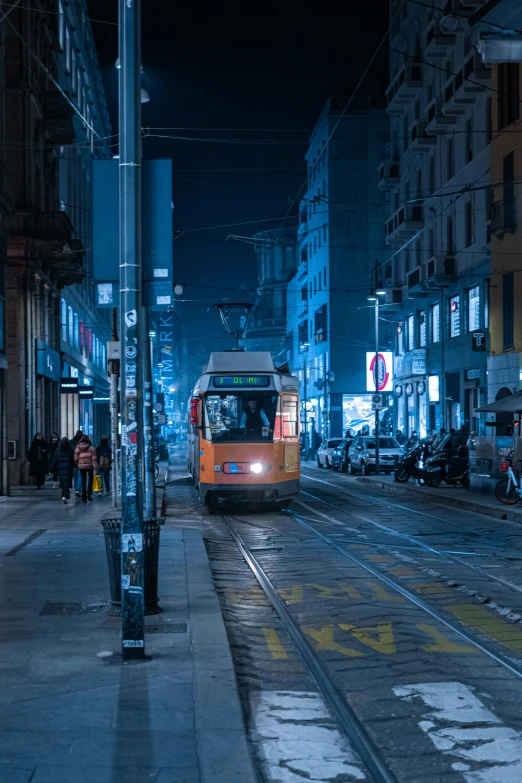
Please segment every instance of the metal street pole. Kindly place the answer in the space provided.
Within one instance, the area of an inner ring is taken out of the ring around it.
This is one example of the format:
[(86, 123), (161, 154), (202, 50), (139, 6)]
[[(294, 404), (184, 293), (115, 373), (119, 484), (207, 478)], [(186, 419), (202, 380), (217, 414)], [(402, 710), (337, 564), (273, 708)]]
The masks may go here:
[[(117, 509), (118, 491), (117, 453), (118, 429), (118, 379), (120, 372), (120, 359), (112, 359), (109, 364), (110, 376), (110, 401), (111, 423), (111, 449), (112, 453), (111, 458), (112, 467), (111, 474), (112, 508)], [(113, 342), (118, 342), (117, 319), (117, 308), (113, 308), (113, 325), (111, 338)]]
[(118, 0), (119, 20), (119, 69), (120, 195), (120, 327), (121, 349), (121, 411), (122, 423), (121, 456), (122, 505), (121, 526), (122, 648), (123, 658), (145, 658), (144, 623), (143, 482), (143, 420), (142, 345), (140, 323), (142, 319), (141, 177), (140, 30), (140, 0)]
[(144, 421), (143, 423), (145, 459), (144, 463), (145, 471), (145, 518), (155, 517), (157, 511), (154, 448), (154, 433), (152, 396), (152, 366), (151, 343), (149, 332), (149, 313), (148, 308), (143, 308), (143, 316), (141, 320), (141, 329), (143, 368), (144, 397), (143, 408)]
[[(376, 342), (375, 355), (375, 391), (377, 395), (379, 392), (379, 301), (378, 294), (376, 294), (375, 307), (375, 338)], [(379, 421), (379, 410), (377, 406), (375, 408), (375, 461), (376, 475), (379, 475), (380, 468), (380, 464)]]
[(308, 432), (307, 409), (307, 368), (306, 353), (303, 358), (304, 374), (304, 443), (304, 447), (303, 452), (305, 460), (308, 460)]

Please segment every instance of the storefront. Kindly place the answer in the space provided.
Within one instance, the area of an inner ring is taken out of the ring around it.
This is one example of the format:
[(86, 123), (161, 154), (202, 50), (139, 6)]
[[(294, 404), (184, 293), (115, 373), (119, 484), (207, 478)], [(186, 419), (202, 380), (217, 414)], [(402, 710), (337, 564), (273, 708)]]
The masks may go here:
[(37, 339), (35, 340), (36, 362), (36, 430), (43, 433), (44, 437), (49, 438), (58, 426), (58, 386), (60, 379), (60, 369), (61, 363), (60, 354), (45, 343)]
[(499, 470), (500, 463), (510, 457), (514, 465), (522, 456), (522, 439), (520, 435), (522, 415), (522, 392), (511, 393), (506, 389), (507, 393), (496, 400), (475, 410), (476, 414), (487, 414), (486, 430), (489, 434), (476, 436), (470, 439), (470, 485), (472, 489), (492, 494), (496, 484), (499, 480), (505, 477), (505, 473)]
[(72, 439), (80, 427), (80, 407), (78, 393), (78, 379), (71, 377), (62, 377), (60, 383), (61, 411), (61, 418), (60, 433), (62, 437), (66, 437)]

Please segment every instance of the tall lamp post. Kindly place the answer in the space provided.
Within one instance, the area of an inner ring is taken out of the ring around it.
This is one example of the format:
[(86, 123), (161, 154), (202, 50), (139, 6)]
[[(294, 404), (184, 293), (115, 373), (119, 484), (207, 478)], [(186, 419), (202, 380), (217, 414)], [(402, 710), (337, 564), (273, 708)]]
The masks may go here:
[[(373, 274), (375, 283), (370, 290), (367, 300), (375, 303), (375, 349), (374, 372), (375, 390), (376, 396), (380, 391), (380, 384), (379, 380), (380, 376), (379, 337), (379, 297), (385, 296), (385, 291), (382, 286), (382, 282), (378, 278), (378, 263), (376, 262)], [(376, 475), (379, 475), (380, 469), (380, 433), (379, 406), (375, 403), (375, 465)]]

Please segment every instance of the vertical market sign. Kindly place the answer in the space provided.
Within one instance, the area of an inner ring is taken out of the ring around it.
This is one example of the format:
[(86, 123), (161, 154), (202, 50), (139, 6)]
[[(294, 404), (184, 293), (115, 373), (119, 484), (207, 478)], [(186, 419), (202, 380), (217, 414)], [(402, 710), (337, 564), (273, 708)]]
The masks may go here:
[(366, 352), (366, 359), (367, 392), (376, 391), (376, 375), (377, 373), (378, 384), (377, 391), (384, 392), (392, 391), (393, 385), (393, 352), (379, 352), (377, 357), (375, 352)]

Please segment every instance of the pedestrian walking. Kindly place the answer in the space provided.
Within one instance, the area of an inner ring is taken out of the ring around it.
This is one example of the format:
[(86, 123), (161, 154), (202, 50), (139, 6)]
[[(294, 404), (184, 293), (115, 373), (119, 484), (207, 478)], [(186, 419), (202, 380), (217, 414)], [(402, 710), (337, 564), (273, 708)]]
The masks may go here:
[(50, 470), (56, 475), (61, 489), (61, 498), (63, 503), (66, 504), (70, 498), (70, 489), (72, 485), (74, 466), (74, 452), (67, 438), (62, 438), (58, 446), (53, 455), (50, 466)]
[(48, 451), (49, 447), (42, 434), (39, 431), (35, 436), (31, 444), (27, 457), (30, 464), (30, 476), (32, 476), (35, 484), (38, 489), (44, 485), (46, 475), (48, 471)]
[(74, 460), (80, 474), (81, 480), (81, 492), (82, 502), (92, 501), (92, 488), (94, 471), (97, 470), (96, 451), (87, 435), (83, 435), (74, 452)]
[(110, 473), (112, 465), (112, 451), (106, 436), (102, 436), (100, 439), (100, 443), (96, 449), (96, 457), (98, 466), (98, 470), (102, 478), (102, 490), (99, 494), (100, 498), (103, 494), (103, 486), (105, 486), (106, 495), (110, 494)]
[(60, 439), (58, 433), (53, 432), (51, 438), (49, 442), (49, 474), (53, 476), (53, 480), (54, 484), (53, 488), (58, 488), (58, 483), (56, 469), (51, 467), (53, 463), (53, 458), (56, 451), (60, 443)]
[[(81, 496), (81, 477), (78, 469), (75, 463), (73, 471), (73, 487), (75, 491), (76, 496), (79, 497)], [(78, 430), (75, 435), (73, 439), (70, 440), (70, 445), (74, 452), (81, 439), (83, 436), (83, 430)]]

